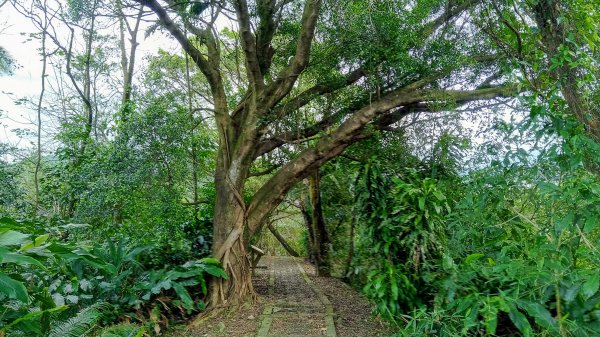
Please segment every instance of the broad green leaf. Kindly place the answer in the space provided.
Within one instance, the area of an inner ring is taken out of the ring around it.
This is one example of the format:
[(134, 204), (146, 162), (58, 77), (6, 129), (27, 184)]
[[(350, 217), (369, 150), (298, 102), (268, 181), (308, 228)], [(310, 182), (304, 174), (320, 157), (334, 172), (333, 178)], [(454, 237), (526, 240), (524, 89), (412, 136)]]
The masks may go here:
[(496, 333), (498, 320), (497, 313), (497, 308), (493, 307), (490, 307), (489, 309), (484, 312), (483, 313), (484, 318), (485, 322), (486, 331), (488, 335), (493, 335)]
[(563, 293), (563, 297), (564, 301), (569, 302), (570, 302), (574, 301), (580, 289), (580, 285), (576, 284), (565, 289)]
[(509, 312), (509, 317), (515, 326), (523, 335), (523, 336), (527, 337), (531, 336), (532, 330), (531, 326), (525, 315), (516, 309), (518, 308), (511, 304)]
[(28, 295), (27, 290), (22, 282), (17, 281), (13, 279), (4, 273), (0, 272), (0, 291), (6, 295), (10, 298), (18, 300), (24, 303), (29, 303), (29, 299)]
[(397, 283), (395, 278), (393, 277), (390, 278), (391, 291), (392, 299), (397, 300), (398, 300), (399, 291)]
[(3, 229), (18, 229), (22, 227), (17, 221), (11, 218), (7, 217), (1, 217), (0, 220), (0, 230)]
[(0, 263), (12, 263), (20, 265), (34, 265), (39, 267), (45, 269), (44, 265), (37, 260), (29, 256), (24, 255), (16, 253), (8, 253), (4, 254), (0, 251)]
[(207, 295), (208, 290), (207, 287), (206, 280), (202, 277), (200, 278), (200, 282), (202, 293), (203, 295)]
[(173, 288), (180, 298), (185, 306), (186, 309), (192, 309), (194, 304), (193, 300), (190, 295), (188, 291), (186, 290), (184, 286), (178, 283), (173, 283)]
[(214, 258), (210, 257), (205, 257), (200, 260), (208, 264), (219, 265), (220, 265), (220, 261)]
[(153, 245), (142, 245), (144, 246), (139, 246), (130, 251), (125, 257), (125, 260), (134, 261), (137, 256), (138, 255), (144, 251), (150, 249), (154, 247)]
[(538, 182), (538, 187), (542, 193), (560, 192), (558, 191), (560, 191), (559, 187), (552, 183), (546, 182), (540, 182), (539, 184)]
[(583, 230), (584, 230), (584, 232), (589, 234), (590, 233), (596, 228), (598, 223), (600, 222), (598, 218), (594, 216), (592, 217), (588, 217), (585, 222)]
[(65, 310), (69, 308), (68, 306), (64, 305), (60, 306), (59, 306), (44, 310), (36, 311), (31, 312), (11, 322), (5, 326), (2, 328), (6, 330), (20, 323), (29, 321), (35, 319), (39, 316), (49, 313), (57, 313)]
[(465, 258), (465, 263), (468, 264), (472, 263), (472, 262), (481, 258), (485, 255), (484, 254), (478, 253), (473, 253), (475, 254), (471, 254)]
[(418, 200), (418, 206), (420, 210), (424, 210), (425, 208), (425, 197), (419, 197)]
[(589, 299), (590, 298), (595, 294), (596, 294), (600, 286), (600, 274), (596, 273), (595, 273), (584, 283), (581, 289), (582, 294), (585, 300)]
[(526, 301), (520, 301), (519, 306), (524, 309), (527, 313), (535, 319), (536, 323), (545, 328), (551, 330), (556, 330), (556, 322), (548, 310), (544, 306), (539, 303)]
[(11, 230), (0, 230), (0, 246), (7, 246), (20, 245), (24, 243), (28, 240), (29, 236), (29, 235), (19, 232)]
[(41, 245), (46, 242), (49, 237), (48, 233), (37, 237), (32, 241), (23, 245), (20, 249), (21, 251), (30, 249)]
[(212, 265), (206, 265), (201, 268), (209, 274), (213, 276), (220, 277), (224, 279), (228, 279), (228, 277), (224, 270), (221, 267)]

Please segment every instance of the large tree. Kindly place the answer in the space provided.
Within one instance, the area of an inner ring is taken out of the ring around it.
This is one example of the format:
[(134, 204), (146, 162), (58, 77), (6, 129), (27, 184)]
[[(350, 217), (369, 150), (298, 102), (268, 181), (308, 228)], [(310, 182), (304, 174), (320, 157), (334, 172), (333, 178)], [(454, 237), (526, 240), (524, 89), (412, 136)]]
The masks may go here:
[[(516, 95), (517, 87), (501, 82), (499, 59), (492, 46), (478, 28), (475, 19), (486, 5), (485, 1), (459, 0), (384, 0), (380, 1), (288, 0), (226, 0), (218, 1), (136, 0), (155, 13), (161, 26), (179, 43), (206, 78), (209, 89), (207, 100), (213, 109), (219, 140), (215, 177), (216, 193), (213, 255), (221, 261), (230, 276), (228, 281), (214, 280), (210, 299), (213, 305), (238, 302), (253, 294), (246, 249), (248, 240), (263, 224), (271, 212), (295, 184), (311, 174), (327, 161), (341, 154), (348, 146), (381, 130), (389, 130), (406, 115), (416, 112), (446, 111), (458, 105)], [(280, 164), (267, 179), (261, 179), (250, 199), (244, 197), (248, 182), (255, 173), (255, 165), (266, 158), (275, 159)]]

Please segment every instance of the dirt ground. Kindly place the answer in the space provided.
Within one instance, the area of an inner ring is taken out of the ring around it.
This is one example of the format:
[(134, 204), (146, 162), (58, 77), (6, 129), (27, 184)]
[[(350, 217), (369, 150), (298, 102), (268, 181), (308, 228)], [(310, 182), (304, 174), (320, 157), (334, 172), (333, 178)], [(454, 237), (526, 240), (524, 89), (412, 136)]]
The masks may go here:
[[(371, 315), (372, 304), (348, 285), (335, 278), (315, 277), (314, 267), (300, 259), (285, 257), (263, 257), (253, 279), (258, 298), (255, 303), (247, 303), (235, 311), (227, 311), (214, 318), (208, 319), (200, 326), (184, 328), (174, 333), (172, 337), (215, 337), (219, 336), (238, 337), (307, 337), (318, 336), (363, 337), (388, 336), (392, 334), (386, 325)], [(303, 270), (308, 276), (308, 281), (303, 277)]]

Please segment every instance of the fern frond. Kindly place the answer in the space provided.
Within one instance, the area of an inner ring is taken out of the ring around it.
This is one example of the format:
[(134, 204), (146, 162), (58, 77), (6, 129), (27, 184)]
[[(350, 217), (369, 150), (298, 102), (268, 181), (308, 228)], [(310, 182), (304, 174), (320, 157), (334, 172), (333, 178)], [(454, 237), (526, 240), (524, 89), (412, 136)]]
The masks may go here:
[(78, 312), (76, 316), (72, 317), (65, 321), (59, 322), (53, 326), (48, 337), (84, 337), (95, 327), (97, 322), (101, 319), (105, 310), (111, 306), (105, 303), (97, 303)]

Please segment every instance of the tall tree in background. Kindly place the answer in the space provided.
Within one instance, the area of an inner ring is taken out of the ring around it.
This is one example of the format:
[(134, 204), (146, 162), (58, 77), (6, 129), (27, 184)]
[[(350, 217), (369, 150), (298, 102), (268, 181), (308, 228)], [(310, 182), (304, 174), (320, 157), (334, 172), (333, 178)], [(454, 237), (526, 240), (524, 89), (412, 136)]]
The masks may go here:
[[(589, 72), (582, 71), (586, 64), (576, 59), (582, 56), (579, 50), (585, 42), (584, 36), (579, 33), (576, 26), (579, 21), (580, 25), (585, 26), (591, 22), (584, 17), (578, 16), (576, 2), (572, 3), (554, 0), (539, 0), (530, 7), (539, 31), (539, 37), (541, 41), (541, 48), (547, 56), (551, 64), (549, 66), (551, 78), (559, 84), (560, 91), (571, 112), (595, 139), (600, 141), (600, 111), (592, 105), (590, 100), (584, 93), (582, 75)], [(584, 16), (590, 17), (594, 14), (588, 14)]]
[[(117, 0), (115, 3), (116, 7), (116, 12), (119, 22), (119, 46), (121, 54), (121, 67), (123, 74), (122, 103), (125, 106), (130, 103), (133, 87), (133, 77), (134, 73), (137, 49), (139, 43), (137, 37), (139, 31), (143, 13), (143, 6), (139, 6), (137, 12), (134, 16), (133, 24), (131, 24), (128, 16), (124, 8), (121, 0)], [(129, 43), (129, 51), (127, 48), (127, 40), (125, 32), (127, 32)]]
[(525, 84), (533, 90), (544, 101), (560, 100), (565, 105), (567, 112), (574, 116), (596, 140), (600, 139), (600, 112), (593, 102), (599, 95), (595, 77), (598, 73), (599, 67), (597, 59), (599, 38), (597, 32), (599, 28), (600, 16), (597, 9), (600, 4), (597, 0), (587, 1), (578, 1), (539, 0), (528, 2), (511, 1), (502, 2), (491, 2), (488, 9), (479, 24), (507, 56), (513, 58), (518, 62)]
[(0, 75), (6, 74), (10, 74), (12, 70), (13, 66), (13, 61), (8, 52), (4, 47), (0, 47)]
[[(6, 48), (1, 46), (0, 47), (0, 75), (6, 74), (10, 74), (13, 68), (14, 64), (14, 62), (10, 56)], [(0, 8), (1, 8), (8, 3), (8, 0), (4, 0), (0, 2)], [(0, 29), (0, 35), (2, 31)]]
[[(347, 146), (395, 123), (410, 112), (443, 110), (458, 104), (515, 95), (514, 86), (496, 85), (486, 80), (487, 75), (497, 75), (496, 60), (482, 35), (467, 23), (477, 12), (478, 1), (417, 1), (411, 6), (403, 1), (347, 2), (312, 0), (300, 1), (259, 0), (249, 3), (245, 0), (193, 2), (138, 0), (156, 14), (160, 23), (191, 57), (208, 82), (219, 138), (217, 165), (215, 176), (216, 194), (213, 253), (230, 275), (229, 281), (215, 280), (212, 285), (211, 302), (216, 305), (241, 301), (253, 292), (246, 252), (247, 241), (295, 184), (306, 177), (327, 161), (342, 153)], [(243, 196), (253, 163), (284, 150), (294, 152), (258, 189), (247, 203)], [(231, 49), (223, 43), (227, 37), (217, 24), (223, 15), (237, 25), (237, 31), (231, 34), (241, 47), (237, 74), (224, 66), (223, 59)], [(308, 112), (317, 117), (310, 121), (303, 120), (302, 116)], [(494, 74), (482, 69), (485, 62)], [(329, 103), (317, 106), (317, 101)]]

